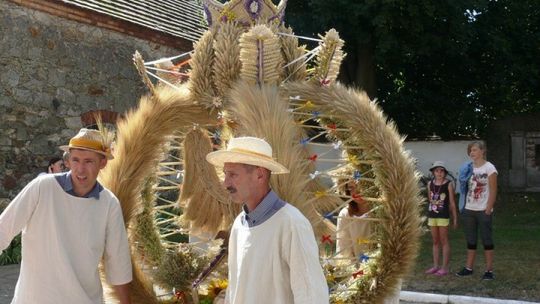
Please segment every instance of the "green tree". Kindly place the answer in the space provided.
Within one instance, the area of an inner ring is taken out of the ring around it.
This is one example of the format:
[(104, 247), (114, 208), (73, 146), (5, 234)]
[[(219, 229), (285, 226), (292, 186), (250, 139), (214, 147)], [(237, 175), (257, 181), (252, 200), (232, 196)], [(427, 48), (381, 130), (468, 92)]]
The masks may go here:
[(479, 14), (473, 24), (474, 34), (472, 43), (471, 54), (475, 71), (473, 80), (476, 84), (472, 96), (475, 103), (479, 105), (484, 122), (517, 113), (534, 112), (540, 112), (540, 2), (528, 0), (520, 1), (488, 1), (484, 7), (480, 7)]
[(345, 50), (348, 54), (342, 66), (341, 81), (365, 90), (373, 98), (377, 98), (385, 111), (397, 124), (401, 132), (412, 137), (423, 137), (435, 134), (447, 139), (479, 135), (483, 135), (489, 122), (510, 113), (539, 110), (538, 85), (538, 68), (530, 59), (539, 56), (538, 37), (538, 4), (532, 0), (520, 1), (413, 1), (333, 0), (289, 1), (286, 20), (299, 35), (314, 35), (333, 27), (337, 29), (346, 43)]

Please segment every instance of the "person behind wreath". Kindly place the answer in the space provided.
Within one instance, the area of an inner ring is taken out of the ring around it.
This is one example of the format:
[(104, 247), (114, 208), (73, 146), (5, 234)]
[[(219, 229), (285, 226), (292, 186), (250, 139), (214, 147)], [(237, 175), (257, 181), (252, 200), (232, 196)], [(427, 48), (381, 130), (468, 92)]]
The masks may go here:
[(70, 153), (71, 171), (57, 174), (46, 174), (31, 181), (15, 198), (0, 216), (0, 250), (4, 250), (10, 243), (13, 237), (22, 231), (22, 260), (20, 274), (16, 287), (12, 304), (55, 304), (62, 303), (95, 304), (103, 303), (103, 294), (98, 265), (103, 260), (107, 282), (113, 285), (121, 304), (130, 304), (129, 285), (132, 279), (132, 268), (128, 242), (120, 205), (113, 193), (96, 181), (99, 173), (113, 157), (100, 132), (83, 128), (67, 145), (59, 148)]
[(37, 176), (41, 176), (47, 174), (52, 174), (59, 173), (63, 172), (65, 168), (64, 166), (64, 162), (63, 158), (58, 157), (54, 157), (49, 160), (46, 172), (42, 172)]
[(328, 287), (319, 260), (318, 248), (311, 224), (299, 210), (281, 199), (270, 187), (269, 183), (271, 174), (284, 174), (290, 171), (273, 159), (271, 146), (263, 139), (252, 137), (238, 137), (230, 140), (226, 150), (210, 152), (205, 159), (215, 166), (222, 167), (225, 175), (224, 184), (234, 202), (243, 204), (243, 210), (234, 221), (229, 238), (228, 275), (228, 285), (225, 303), (235, 304), (252, 303), (264, 304), (277, 303), (303, 303), (308, 304), (329, 303)]

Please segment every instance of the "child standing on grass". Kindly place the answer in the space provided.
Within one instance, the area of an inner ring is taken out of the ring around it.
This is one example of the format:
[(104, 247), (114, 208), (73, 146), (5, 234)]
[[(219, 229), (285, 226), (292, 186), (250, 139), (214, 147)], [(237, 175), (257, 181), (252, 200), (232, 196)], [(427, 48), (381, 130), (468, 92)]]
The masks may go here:
[(494, 244), (492, 234), (493, 210), (497, 195), (497, 177), (498, 173), (494, 165), (485, 159), (485, 145), (481, 142), (471, 142), (467, 148), (467, 152), (472, 162), (465, 163), (460, 170), (459, 178), (460, 182), (464, 187), (460, 195), (464, 197), (464, 209), (462, 212), (462, 221), (467, 243), (467, 253), (466, 264), (461, 271), (456, 273), (457, 276), (468, 276), (473, 274), (473, 270), (476, 254), (478, 233), (479, 233), (483, 243), (486, 267), (482, 280), (494, 280), (493, 267)]
[[(431, 228), (431, 232), (433, 243), (432, 251), (433, 255), (433, 266), (424, 273), (429, 274), (433, 274), (439, 276), (447, 275), (449, 271), (450, 246), (448, 238), (448, 227), (450, 223), (450, 212), (454, 230), (457, 226), (457, 214), (455, 202), (455, 195), (453, 183), (446, 178), (448, 173), (443, 161), (435, 161), (430, 169), (434, 177), (428, 184), (427, 188), (428, 192), (429, 211), (428, 216), (428, 224)], [(443, 261), (440, 264), (439, 256), (439, 252), (442, 248)]]

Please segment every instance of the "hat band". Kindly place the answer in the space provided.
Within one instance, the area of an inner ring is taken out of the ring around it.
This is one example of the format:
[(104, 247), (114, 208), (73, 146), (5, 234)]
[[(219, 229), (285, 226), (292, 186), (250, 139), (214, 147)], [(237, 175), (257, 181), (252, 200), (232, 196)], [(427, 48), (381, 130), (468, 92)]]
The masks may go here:
[(85, 139), (83, 138), (72, 138), (69, 143), (69, 147), (83, 147), (98, 151), (107, 152), (102, 143), (97, 141)]
[(233, 148), (229, 150), (228, 151), (244, 153), (245, 154), (249, 154), (257, 156), (264, 158), (268, 160), (274, 161), (275, 160), (271, 157), (270, 157), (267, 155), (249, 150), (240, 148)]

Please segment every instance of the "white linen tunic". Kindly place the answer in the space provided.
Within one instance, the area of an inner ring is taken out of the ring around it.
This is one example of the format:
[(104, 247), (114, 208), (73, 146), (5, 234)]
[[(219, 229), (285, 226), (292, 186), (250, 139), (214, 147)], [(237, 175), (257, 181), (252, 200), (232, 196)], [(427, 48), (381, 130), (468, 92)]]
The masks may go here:
[(232, 228), (229, 243), (229, 282), (225, 303), (236, 304), (248, 304), (252, 303), (265, 304), (280, 304), (303, 303), (308, 304), (329, 303), (328, 288), (319, 260), (318, 249), (311, 225), (307, 219), (293, 206), (286, 204), (271, 217), (262, 224), (250, 228), (241, 224), (241, 214), (236, 218)]
[(367, 214), (360, 216), (349, 216), (348, 206), (340, 210), (337, 223), (337, 234), (336, 251), (343, 257), (359, 260), (362, 254), (369, 250), (369, 243), (363, 242), (363, 240), (369, 240), (371, 237), (371, 222), (366, 220), (358, 220), (353, 218), (366, 218)]
[(0, 216), (0, 250), (6, 249), (12, 238), (22, 230), (22, 259), (20, 275), (17, 283), (12, 304), (59, 304), (63, 303), (92, 304), (103, 303), (102, 288), (98, 269), (98, 265), (103, 257), (107, 280), (110, 284), (119, 285), (129, 283), (132, 279), (131, 259), (120, 205), (113, 193), (106, 189), (100, 191), (99, 199), (75, 197), (65, 192), (56, 180), (54, 175), (46, 175), (35, 179), (23, 189)]

